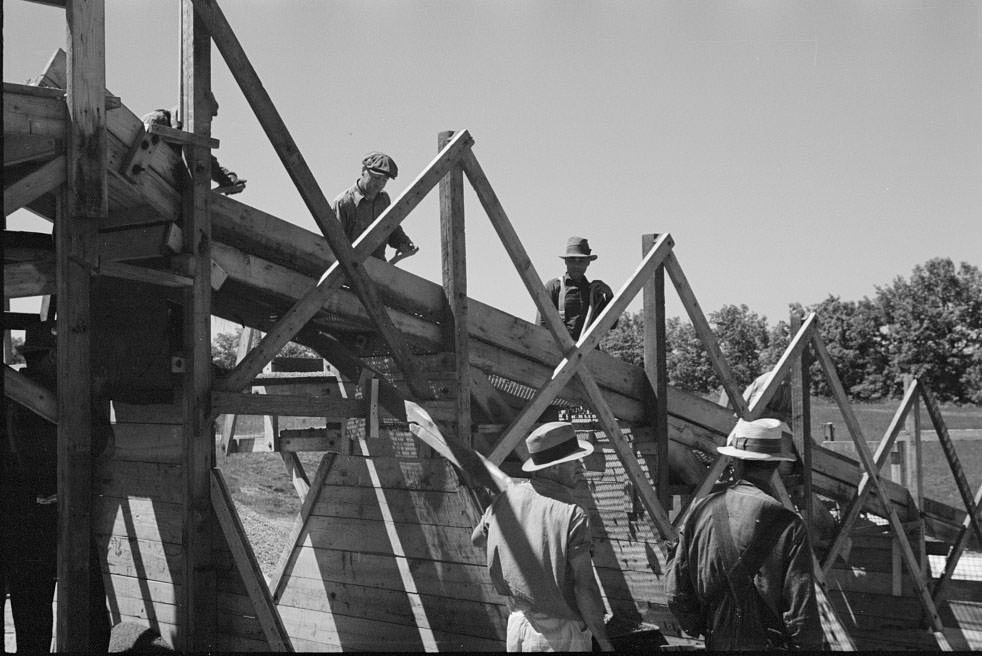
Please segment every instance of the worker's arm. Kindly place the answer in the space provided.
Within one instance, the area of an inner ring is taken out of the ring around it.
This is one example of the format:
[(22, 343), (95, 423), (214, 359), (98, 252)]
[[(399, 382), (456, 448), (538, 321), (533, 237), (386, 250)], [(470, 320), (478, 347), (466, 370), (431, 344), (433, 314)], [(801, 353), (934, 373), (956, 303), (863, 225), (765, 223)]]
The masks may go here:
[(574, 594), (578, 611), (600, 647), (604, 651), (614, 651), (613, 646), (608, 637), (604, 621), (605, 610), (599, 588), (594, 575), (591, 556), (589, 550), (584, 549), (572, 554), (569, 561), (573, 572), (574, 582)]
[(817, 602), (813, 566), (814, 560), (807, 529), (803, 521), (797, 519), (785, 534), (783, 543), (787, 545), (785, 582), (783, 594), (785, 606), (782, 618), (792, 642), (798, 649), (811, 650), (818, 650), (822, 648), (823, 632)]
[(485, 511), (478, 524), (472, 532), (471, 540), (474, 545), (482, 548), (486, 547), (489, 524), (490, 519), (491, 507), (489, 506)]
[(705, 620), (704, 611), (696, 593), (690, 568), (688, 534), (691, 530), (691, 513), (685, 524), (670, 560), (666, 580), (665, 590), (668, 608), (686, 633), (693, 636), (705, 634)]
[[(558, 293), (560, 284), (558, 279), (550, 279), (545, 285), (545, 289), (551, 300), (554, 307), (558, 307)], [(540, 312), (537, 311), (536, 315), (535, 324), (545, 327), (546, 323)]]

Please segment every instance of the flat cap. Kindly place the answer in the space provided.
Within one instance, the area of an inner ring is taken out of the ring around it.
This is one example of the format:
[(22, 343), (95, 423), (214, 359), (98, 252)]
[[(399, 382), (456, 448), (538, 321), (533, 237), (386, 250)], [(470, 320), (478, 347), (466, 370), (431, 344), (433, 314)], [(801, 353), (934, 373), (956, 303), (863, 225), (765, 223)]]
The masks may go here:
[(398, 168), (392, 157), (380, 152), (372, 152), (365, 156), (362, 162), (363, 167), (373, 172), (386, 175), (391, 179), (396, 179), (398, 172)]

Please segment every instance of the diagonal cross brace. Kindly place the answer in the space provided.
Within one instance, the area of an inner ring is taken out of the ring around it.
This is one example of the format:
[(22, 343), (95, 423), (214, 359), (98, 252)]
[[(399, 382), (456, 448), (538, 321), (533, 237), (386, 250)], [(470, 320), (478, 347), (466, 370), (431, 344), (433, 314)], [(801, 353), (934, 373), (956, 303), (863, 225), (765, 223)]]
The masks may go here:
[[(776, 367), (775, 374), (770, 377), (762, 392), (747, 409), (747, 416), (756, 416), (761, 413), (779, 386), (782, 376), (781, 371), (785, 369), (793, 359), (798, 356), (805, 347), (815, 329), (815, 314), (811, 313), (799, 330)], [(706, 476), (691, 496), (688, 502), (676, 516), (674, 523), (676, 527), (682, 526), (688, 512), (698, 500), (708, 495), (713, 486), (731, 460), (728, 456), (719, 454), (708, 470)]]
[[(406, 374), (413, 394), (422, 398), (429, 396), (429, 391), (403, 339), (388, 315), (376, 288), (364, 271), (362, 261), (372, 251), (356, 253), (346, 236), (331, 206), (322, 191), (222, 12), (214, 0), (194, 0), (195, 11), (204, 23), (258, 119), (280, 159), (329, 244), (340, 266), (385, 341), (389, 346), (398, 365)], [(311, 313), (308, 309), (301, 313), (291, 313), (291, 322), (287, 325), (285, 316), (274, 328), (273, 338), (267, 335), (260, 347), (267, 363), (274, 355), (267, 353), (276, 342), (282, 341), (277, 349), (298, 332), (309, 316), (301, 323), (296, 322), (299, 317)], [(256, 366), (255, 359), (248, 358), (242, 363), (249, 366), (240, 370), (243, 374)], [(233, 382), (245, 384), (237, 374)], [(305, 296), (298, 305), (310, 297)], [(284, 338), (287, 328), (291, 332)]]
[(735, 380), (727, 360), (723, 355), (718, 341), (715, 334), (710, 327), (675, 256), (672, 252), (666, 260), (665, 267), (679, 295), (697, 333), (704, 345), (712, 365), (723, 384), (726, 392), (738, 415), (742, 417), (748, 417), (747, 404), (741, 393), (736, 388)]
[[(244, 388), (297, 332), (317, 313), (334, 288), (345, 279), (339, 262), (335, 262), (323, 275), (317, 285), (309, 291), (273, 326), (260, 343), (223, 381), (218, 381), (221, 390), (238, 391)], [(404, 192), (354, 242), (354, 256), (360, 260), (367, 257), (386, 240), (387, 236), (457, 162), (463, 153), (468, 150), (473, 141), (466, 130), (455, 135), (453, 139)]]
[(920, 565), (917, 561), (905, 531), (894, 508), (882, 488), (878, 471), (865, 439), (860, 425), (848, 402), (845, 391), (837, 374), (831, 357), (816, 330), (812, 343), (817, 357), (855, 444), (862, 465), (868, 475), (874, 490), (885, 506), (888, 520), (901, 551), (901, 555), (909, 571), (913, 585), (923, 608), (936, 632), (942, 633), (944, 628), (933, 599), (921, 573)]
[(950, 467), (967, 513), (958, 536), (945, 564), (945, 570), (935, 583), (932, 594), (936, 602), (944, 598), (944, 590), (952, 577), (972, 532), (982, 542), (982, 528), (979, 505), (982, 500), (982, 488), (973, 496), (949, 433), (935, 399), (928, 386), (922, 381), (915, 379), (915, 384), (920, 391), (924, 404)]
[[(582, 363), (582, 354), (589, 353), (626, 305), (640, 289), (645, 275), (653, 266), (647, 263), (657, 250), (660, 260), (671, 246), (671, 237), (667, 234), (653, 246), (646, 259), (627, 285), (620, 291), (593, 325), (583, 327), (586, 331), (579, 344), (575, 343), (563, 324), (556, 308), (552, 303), (524, 248), (474, 154), (469, 151), (463, 159), (464, 170), (527, 289), (562, 352), (567, 354), (567, 359)], [(573, 366), (563, 382), (555, 384), (555, 379), (545, 386), (554, 385), (554, 390), (537, 402), (544, 407), (535, 411), (538, 396), (516, 417), (488, 458), (493, 462), (500, 462), (516, 446), (531, 427), (537, 417), (575, 372), (629, 477), (639, 491), (642, 501), (663, 537), (675, 538), (676, 532), (629, 444), (622, 434), (616, 418), (590, 372), (585, 369), (577, 369), (578, 364)], [(514, 445), (505, 446), (509, 435), (513, 435)], [(497, 452), (501, 460), (494, 460)]]
[[(872, 488), (869, 474), (864, 472), (857, 488), (857, 493), (842, 516), (839, 529), (831, 547), (827, 553), (822, 565), (823, 573), (827, 575), (831, 570), (832, 565), (844, 546)], [(874, 459), (876, 470), (878, 473), (885, 464), (891, 448), (915, 399), (918, 385), (916, 379), (906, 392), (903, 401), (894, 416), (877, 449)]]
[[(576, 373), (587, 355), (597, 346), (602, 336), (612, 325), (644, 284), (644, 277), (652, 272), (654, 268), (663, 263), (673, 244), (671, 235), (667, 233), (658, 239), (633, 276), (615, 295), (609, 304), (573, 347), (565, 350), (565, 357), (556, 368), (550, 381), (538, 390), (531, 400), (506, 430), (504, 435), (488, 457), (497, 464), (503, 461), (534, 424), (537, 417), (542, 413)], [(553, 313), (552, 321), (559, 321), (558, 311), (551, 305), (540, 282), (541, 293), (534, 296), (540, 313)]]

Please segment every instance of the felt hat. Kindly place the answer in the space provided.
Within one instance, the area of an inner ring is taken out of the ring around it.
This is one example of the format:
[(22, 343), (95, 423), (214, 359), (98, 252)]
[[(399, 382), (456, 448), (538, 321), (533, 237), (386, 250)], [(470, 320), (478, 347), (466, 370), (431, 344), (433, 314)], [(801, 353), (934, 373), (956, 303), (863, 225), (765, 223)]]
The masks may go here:
[(529, 459), (524, 462), (522, 467), (523, 471), (530, 472), (540, 470), (550, 466), (582, 458), (594, 452), (594, 446), (588, 442), (578, 439), (572, 424), (558, 421), (546, 423), (536, 428), (528, 437), (525, 442), (530, 455)]
[(796, 455), (790, 449), (790, 431), (785, 423), (773, 418), (765, 418), (752, 421), (739, 420), (727, 440), (727, 445), (717, 449), (720, 454), (744, 460), (767, 461), (797, 461)]
[(17, 349), (20, 354), (50, 350), (56, 349), (56, 342), (55, 329), (52, 322), (43, 322), (29, 327), (25, 329), (25, 339), (23, 344), (19, 345)]
[(388, 176), (391, 180), (397, 178), (398, 168), (393, 159), (389, 156), (380, 152), (371, 152), (364, 157), (362, 161), (363, 167), (375, 173)]
[(591, 261), (597, 259), (597, 256), (591, 254), (591, 250), (587, 239), (576, 236), (572, 236), (567, 240), (566, 253), (560, 256), (562, 258), (587, 258)]

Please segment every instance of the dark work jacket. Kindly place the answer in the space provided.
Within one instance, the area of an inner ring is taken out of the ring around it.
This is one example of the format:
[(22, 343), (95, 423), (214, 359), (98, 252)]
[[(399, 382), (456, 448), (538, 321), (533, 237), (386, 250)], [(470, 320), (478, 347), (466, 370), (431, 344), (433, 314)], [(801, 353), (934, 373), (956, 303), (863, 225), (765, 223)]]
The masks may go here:
[(705, 635), (707, 650), (762, 650), (768, 644), (763, 626), (750, 627), (736, 621), (735, 603), (757, 603), (757, 600), (733, 599), (726, 576), (727, 561), (713, 522), (713, 505), (725, 502), (730, 519), (730, 530), (738, 553), (742, 554), (755, 538), (760, 526), (770, 522), (782, 523), (777, 537), (755, 577), (754, 584), (763, 599), (783, 622), (786, 633), (797, 648), (813, 650), (821, 648), (823, 634), (817, 606), (813, 569), (813, 557), (805, 525), (798, 515), (785, 509), (778, 501), (747, 480), (740, 480), (699, 502), (684, 523), (675, 554), (670, 564), (666, 585), (668, 606), (684, 630), (691, 635)]
[[(600, 315), (612, 298), (613, 294), (609, 286), (601, 280), (591, 282), (585, 278), (578, 282), (574, 281), (568, 274), (564, 274), (562, 279), (551, 279), (546, 283), (545, 288), (554, 306), (558, 309), (562, 307), (560, 315), (567, 330), (574, 340), (578, 340), (582, 333), (588, 310), (591, 290), (596, 289), (599, 301), (594, 309), (591, 319), (591, 324)], [(564, 282), (566, 287), (564, 303), (560, 306), (559, 297)], [(540, 313), (536, 316), (536, 324), (545, 326), (545, 322)]]

